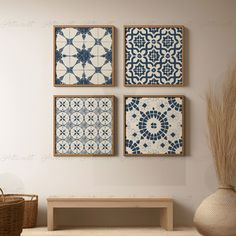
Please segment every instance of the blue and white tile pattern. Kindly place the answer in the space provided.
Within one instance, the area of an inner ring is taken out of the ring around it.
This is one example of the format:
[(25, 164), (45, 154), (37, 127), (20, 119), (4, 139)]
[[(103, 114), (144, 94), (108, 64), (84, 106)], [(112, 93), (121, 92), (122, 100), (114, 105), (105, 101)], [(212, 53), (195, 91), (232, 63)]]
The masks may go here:
[(183, 97), (126, 97), (125, 100), (125, 140), (125, 154), (128, 155), (182, 155), (183, 153), (183, 128), (182, 130), (183, 122)]
[(87, 155), (113, 155), (113, 97), (55, 97), (55, 129), (55, 153), (58, 155)]
[(67, 85), (79, 86), (104, 85), (108, 86), (113, 84), (112, 65), (112, 47), (113, 27), (55, 27), (55, 38), (56, 42), (55, 53), (55, 69), (56, 67), (55, 76), (55, 84), (60, 86)]
[(131, 86), (139, 85), (148, 86), (159, 86), (164, 85), (171, 86), (178, 85), (183, 85), (183, 27), (125, 27), (125, 84)]

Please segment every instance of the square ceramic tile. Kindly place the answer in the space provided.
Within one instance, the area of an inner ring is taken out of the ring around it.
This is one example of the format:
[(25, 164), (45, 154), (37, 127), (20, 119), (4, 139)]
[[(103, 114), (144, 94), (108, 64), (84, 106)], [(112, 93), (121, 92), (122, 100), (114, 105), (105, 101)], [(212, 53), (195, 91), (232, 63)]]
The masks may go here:
[(55, 78), (54, 82), (55, 86), (113, 86), (114, 84), (113, 71), (114, 59), (114, 47), (113, 43), (114, 31), (114, 26), (64, 26), (55, 26)]
[(184, 26), (126, 26), (125, 29), (125, 86), (183, 86), (183, 46)]
[(54, 127), (54, 152), (55, 156), (101, 156), (114, 155), (114, 122), (113, 118), (114, 114), (114, 96), (55, 96), (54, 105), (55, 112), (54, 117), (55, 126)]
[(129, 156), (173, 156), (184, 155), (184, 139), (183, 141), (184, 133), (184, 96), (125, 96), (124, 100), (125, 110), (125, 134), (124, 142), (125, 140), (124, 155)]

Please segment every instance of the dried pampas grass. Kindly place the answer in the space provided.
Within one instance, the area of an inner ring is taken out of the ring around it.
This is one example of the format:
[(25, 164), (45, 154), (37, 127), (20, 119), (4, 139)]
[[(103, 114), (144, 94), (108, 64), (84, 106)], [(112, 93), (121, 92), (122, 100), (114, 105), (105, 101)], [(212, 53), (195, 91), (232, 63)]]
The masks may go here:
[(219, 182), (219, 185), (226, 187), (234, 186), (235, 175), (236, 169), (236, 67), (231, 73), (230, 71), (228, 78), (224, 82), (221, 91), (218, 91), (211, 86), (207, 94), (207, 106), (208, 124), (210, 145), (213, 156), (215, 162), (216, 170)]

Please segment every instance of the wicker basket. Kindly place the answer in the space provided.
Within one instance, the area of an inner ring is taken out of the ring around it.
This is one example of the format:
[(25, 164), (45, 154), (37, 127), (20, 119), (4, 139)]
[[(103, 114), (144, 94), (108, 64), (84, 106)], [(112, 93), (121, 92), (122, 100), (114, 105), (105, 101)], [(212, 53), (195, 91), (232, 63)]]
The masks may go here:
[(22, 231), (23, 222), (24, 208), (24, 200), (23, 198), (15, 197), (6, 197), (3, 193), (2, 189), (0, 187), (0, 191), (2, 195), (0, 199), (0, 236), (20, 236), (20, 235)]
[(24, 215), (23, 228), (31, 228), (35, 227), (37, 222), (38, 208), (38, 197), (37, 195), (23, 194), (8, 194), (5, 196), (12, 197), (20, 197), (24, 199), (25, 200)]

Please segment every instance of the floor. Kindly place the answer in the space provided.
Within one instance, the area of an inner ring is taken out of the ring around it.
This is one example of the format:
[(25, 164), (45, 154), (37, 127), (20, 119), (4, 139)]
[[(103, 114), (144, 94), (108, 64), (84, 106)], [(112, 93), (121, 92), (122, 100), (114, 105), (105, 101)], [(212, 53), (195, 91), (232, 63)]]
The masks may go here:
[(200, 234), (196, 232), (196, 230), (192, 228), (178, 228), (171, 232), (166, 231), (160, 228), (152, 227), (154, 228), (124, 228), (126, 227), (120, 228), (119, 227), (113, 228), (104, 228), (98, 227), (100, 228), (87, 228), (67, 229), (55, 231), (49, 231), (48, 232), (46, 228), (42, 228), (26, 229), (24, 230), (22, 235), (20, 236), (200, 236)]

